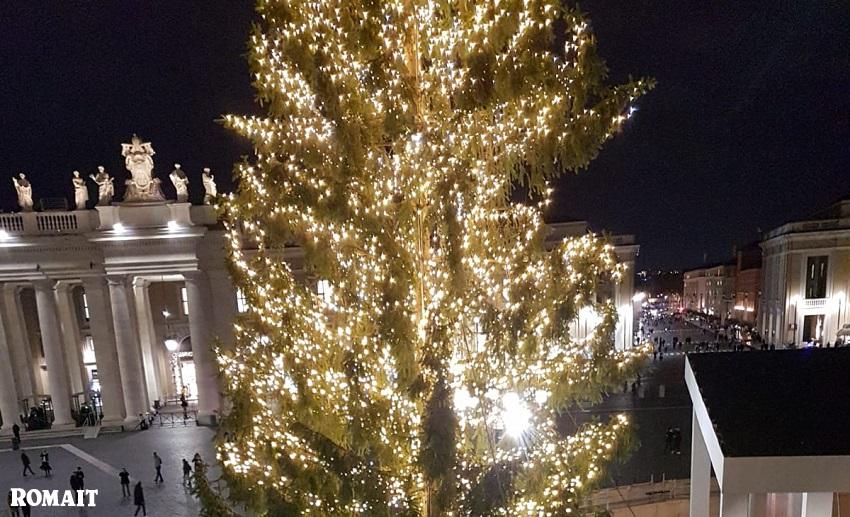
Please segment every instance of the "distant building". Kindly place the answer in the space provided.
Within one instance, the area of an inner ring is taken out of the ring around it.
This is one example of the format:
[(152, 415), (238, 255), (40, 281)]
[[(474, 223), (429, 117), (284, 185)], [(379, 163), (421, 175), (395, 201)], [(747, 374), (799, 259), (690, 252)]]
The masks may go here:
[(710, 266), (684, 271), (683, 276), (683, 297), (682, 304), (685, 309), (704, 314), (717, 317), (723, 322), (732, 316), (736, 265), (732, 264), (718, 264)]
[(732, 317), (737, 321), (751, 325), (755, 324), (757, 320), (761, 281), (761, 248), (755, 243), (737, 252), (735, 274)]
[[(601, 285), (597, 293), (597, 300), (602, 301), (608, 299), (612, 300), (617, 308), (619, 318), (614, 337), (615, 345), (618, 350), (632, 347), (634, 343), (634, 326), (640, 306), (635, 300), (634, 267), (636, 257), (639, 251), (639, 246), (635, 242), (634, 235), (607, 235), (613, 246), (619, 262), (625, 265), (627, 270), (621, 282), (617, 285)], [(549, 224), (550, 232), (546, 242), (553, 245), (564, 238), (582, 236), (590, 231), (586, 220)], [(594, 329), (598, 321), (598, 316), (591, 310), (583, 310), (578, 314), (575, 324), (570, 328), (573, 339), (583, 339)]]
[(763, 338), (772, 344), (783, 345), (809, 343), (818, 344), (835, 343), (836, 339), (847, 334), (848, 317), (847, 296), (850, 291), (850, 199), (845, 199), (813, 214), (805, 220), (787, 223), (767, 233), (760, 245), (763, 251), (762, 290), (759, 325)]

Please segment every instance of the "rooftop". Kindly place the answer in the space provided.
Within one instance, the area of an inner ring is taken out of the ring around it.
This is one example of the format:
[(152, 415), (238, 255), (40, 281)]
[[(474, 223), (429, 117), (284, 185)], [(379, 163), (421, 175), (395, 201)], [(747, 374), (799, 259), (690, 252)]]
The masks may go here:
[(845, 392), (850, 364), (850, 348), (807, 348), (798, 350), (699, 354), (688, 355), (688, 360), (724, 457), (805, 456), (850, 456), (850, 401)]

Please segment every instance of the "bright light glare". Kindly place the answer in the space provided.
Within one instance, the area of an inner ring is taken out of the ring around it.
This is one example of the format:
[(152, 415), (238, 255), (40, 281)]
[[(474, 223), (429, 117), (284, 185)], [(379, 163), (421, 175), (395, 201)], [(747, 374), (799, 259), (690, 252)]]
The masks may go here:
[(169, 231), (174, 231), (179, 230), (180, 226), (178, 222), (173, 220), (169, 220), (167, 226)]
[(9, 237), (9, 233), (4, 229), (0, 229), (0, 240), (7, 240)]
[(113, 231), (117, 232), (118, 233), (122, 233), (126, 230), (123, 224), (119, 222), (118, 222), (113, 225)]
[(478, 404), (478, 400), (474, 397), (464, 388), (460, 388), (454, 391), (454, 406), (460, 412), (475, 408)]
[(633, 296), (632, 301), (638, 303), (644, 301), (645, 297), (647, 296), (645, 292), (638, 292)]
[(165, 341), (165, 345), (169, 352), (173, 353), (177, 351), (179, 347), (179, 343), (174, 339), (166, 339)]
[(502, 419), (505, 431), (510, 436), (515, 439), (520, 438), (530, 426), (531, 414), (529, 410), (524, 404), (518, 394), (511, 392), (507, 392), (502, 398)]

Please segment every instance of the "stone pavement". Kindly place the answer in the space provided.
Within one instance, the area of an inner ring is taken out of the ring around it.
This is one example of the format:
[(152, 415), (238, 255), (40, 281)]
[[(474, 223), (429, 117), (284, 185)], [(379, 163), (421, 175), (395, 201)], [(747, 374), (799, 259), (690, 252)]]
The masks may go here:
[[(597, 419), (604, 421), (619, 413), (626, 413), (633, 427), (636, 446), (622, 463), (612, 464), (607, 472), (607, 477), (601, 486), (606, 487), (647, 482), (652, 480), (689, 478), (692, 406), (684, 381), (684, 353), (690, 350), (686, 348), (665, 354), (663, 360), (654, 360), (650, 357), (642, 374), (642, 389), (634, 396), (629, 388), (625, 394), (621, 389), (607, 396), (601, 404), (573, 412), (562, 421), (565, 430), (572, 431), (577, 425)], [(662, 337), (670, 344), (674, 335), (682, 340), (689, 336), (694, 340), (702, 339), (702, 331), (683, 321), (668, 324), (670, 330), (665, 330), (666, 325), (656, 325), (657, 329), (650, 338)], [(682, 433), (681, 454), (665, 453), (665, 432), (669, 426), (678, 426)]]
[[(212, 429), (200, 427), (177, 427), (173, 428), (153, 428), (147, 431), (104, 435), (92, 440), (77, 438), (61, 438), (31, 442), (22, 434), (22, 445), (30, 458), (36, 476), (22, 477), (21, 451), (12, 451), (8, 446), (0, 448), (0, 492), (3, 504), (0, 514), (4, 516), (6, 495), (11, 487), (69, 490), (69, 474), (79, 466), (85, 473), (85, 489), (99, 489), (96, 508), (55, 508), (41, 507), (33, 508), (32, 517), (51, 516), (107, 516), (111, 517), (132, 516), (135, 509), (131, 498), (122, 498), (118, 475), (121, 468), (126, 466), (131, 476), (132, 484), (141, 479), (144, 489), (148, 516), (191, 517), (198, 516), (199, 506), (197, 502), (182, 485), (181, 458), (190, 460), (196, 451), (209, 463), (213, 463)], [(45, 478), (38, 468), (40, 462), (39, 455), (43, 449), (48, 451), (53, 472), (52, 478)], [(162, 457), (164, 484), (154, 484), (153, 451)], [(211, 479), (218, 476), (217, 470), (213, 469)]]

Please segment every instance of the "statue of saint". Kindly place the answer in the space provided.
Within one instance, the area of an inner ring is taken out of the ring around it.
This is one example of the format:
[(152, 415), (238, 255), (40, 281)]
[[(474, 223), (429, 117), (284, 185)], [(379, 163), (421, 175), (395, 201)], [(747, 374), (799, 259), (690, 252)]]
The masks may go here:
[(217, 195), (217, 191), (216, 184), (214, 180), (214, 176), (211, 172), (209, 168), (204, 168), (202, 174), (202, 180), (205, 191), (204, 204), (208, 205), (211, 204), (212, 199)]
[(175, 188), (177, 196), (177, 202), (184, 203), (188, 201), (188, 186), (189, 180), (179, 163), (174, 163), (174, 169), (169, 176)]
[(155, 153), (149, 142), (144, 142), (134, 134), (130, 144), (122, 144), (122, 154), (125, 158), (125, 166), (133, 177), (125, 182), (127, 188), (124, 197), (124, 202), (148, 202), (165, 201), (160, 185), (162, 181), (152, 176), (154, 164), (152, 157)]
[(87, 187), (84, 180), (80, 175), (79, 171), (74, 170), (73, 175), (72, 182), (74, 189), (76, 209), (83, 210), (86, 208), (86, 203), (89, 199)]
[(98, 206), (108, 206), (111, 202), (114, 195), (114, 178), (110, 177), (103, 166), (98, 166), (98, 172), (95, 176), (93, 173), (90, 177), (98, 186)]
[(26, 178), (25, 173), (20, 173), (18, 178), (12, 178), (17, 194), (19, 206), (25, 212), (29, 212), (33, 210), (32, 187), (30, 183)]

